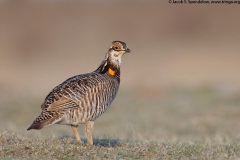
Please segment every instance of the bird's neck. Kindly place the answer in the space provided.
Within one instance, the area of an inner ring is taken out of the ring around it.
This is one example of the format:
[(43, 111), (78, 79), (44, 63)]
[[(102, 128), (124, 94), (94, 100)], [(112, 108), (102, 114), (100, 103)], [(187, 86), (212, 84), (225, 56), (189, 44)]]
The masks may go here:
[(101, 74), (107, 74), (113, 77), (118, 78), (119, 78), (120, 81), (120, 65), (117, 65), (113, 63), (107, 59), (108, 60), (104, 60), (95, 72), (97, 72)]

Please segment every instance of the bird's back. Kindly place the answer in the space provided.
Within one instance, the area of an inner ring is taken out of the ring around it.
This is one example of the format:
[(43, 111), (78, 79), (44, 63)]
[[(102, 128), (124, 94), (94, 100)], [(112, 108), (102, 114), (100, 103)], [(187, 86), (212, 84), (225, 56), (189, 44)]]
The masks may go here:
[[(41, 107), (42, 109), (42, 113), (36, 119), (33, 124), (36, 124), (34, 129), (42, 128), (43, 126), (55, 123), (62, 124), (77, 125), (80, 123), (84, 123), (88, 121), (93, 121), (97, 118), (109, 107), (111, 103), (114, 99), (117, 93), (119, 86), (119, 80), (116, 78), (108, 74), (102, 74), (95, 72), (79, 75), (68, 79), (64, 82), (56, 87), (49, 93)], [(46, 123), (43, 121), (47, 121)]]

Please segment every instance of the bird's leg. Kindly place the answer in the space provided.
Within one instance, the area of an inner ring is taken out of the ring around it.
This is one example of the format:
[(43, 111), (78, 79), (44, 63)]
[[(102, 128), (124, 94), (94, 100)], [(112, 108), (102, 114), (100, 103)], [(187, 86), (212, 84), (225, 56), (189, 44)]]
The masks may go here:
[(92, 121), (88, 121), (86, 124), (86, 128), (87, 138), (87, 142), (88, 144), (93, 145), (92, 133), (94, 128), (94, 122)]
[(78, 132), (78, 126), (71, 125), (72, 129), (77, 141), (81, 143), (82, 143)]

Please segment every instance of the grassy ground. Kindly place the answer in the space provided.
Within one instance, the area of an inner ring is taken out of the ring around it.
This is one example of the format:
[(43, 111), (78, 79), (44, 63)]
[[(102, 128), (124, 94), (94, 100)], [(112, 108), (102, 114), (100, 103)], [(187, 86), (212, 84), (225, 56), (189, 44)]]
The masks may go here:
[[(73, 134), (69, 126), (56, 125), (37, 131), (26, 131), (26, 129), (40, 112), (40, 104), (45, 95), (33, 96), (30, 100), (28, 96), (21, 95), (18, 99), (14, 94), (1, 96), (0, 129), (0, 158), (3, 159), (236, 159), (240, 157), (240, 127), (239, 123), (240, 119), (240, 91), (237, 89), (231, 89), (222, 87), (206, 86), (192, 89), (182, 87), (162, 88), (157, 88), (142, 87), (120, 90), (117, 99), (108, 111), (101, 117), (96, 122), (94, 133), (94, 146), (89, 146), (76, 143), (74, 139)], [(85, 141), (84, 126), (79, 126), (81, 138)]]
[(1, 158), (12, 159), (18, 158), (25, 159), (210, 159), (208, 160), (217, 159), (236, 159), (240, 157), (240, 145), (236, 143), (228, 144), (219, 144), (219, 142), (212, 144), (196, 143), (166, 142), (158, 142), (152, 141), (150, 142), (126, 141), (118, 139), (94, 139), (94, 146), (88, 146), (85, 144), (80, 144), (69, 138), (67, 139), (59, 139), (51, 138), (43, 140), (44, 139), (33, 139), (5, 132), (0, 135), (0, 145), (1, 143), (0, 152)]

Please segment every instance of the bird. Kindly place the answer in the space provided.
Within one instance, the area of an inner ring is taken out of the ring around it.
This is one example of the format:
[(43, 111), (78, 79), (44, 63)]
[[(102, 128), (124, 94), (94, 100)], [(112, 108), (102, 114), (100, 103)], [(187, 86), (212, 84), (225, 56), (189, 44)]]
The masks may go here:
[(73, 76), (54, 88), (47, 96), (41, 106), (42, 111), (39, 116), (35, 119), (31, 125), (27, 130), (38, 129), (55, 124), (67, 125), (71, 126), (73, 132), (75, 137), (78, 142), (82, 143), (81, 139), (78, 132), (78, 125), (85, 124), (86, 128), (87, 138), (87, 144), (93, 145), (93, 141), (92, 134), (94, 128), (94, 124), (95, 120), (107, 110), (115, 98), (117, 94), (120, 84), (120, 72), (121, 62), (122, 56), (126, 53), (130, 53), (131, 51), (128, 47), (125, 42), (119, 41), (113, 41), (103, 60), (97, 69), (92, 72)]

